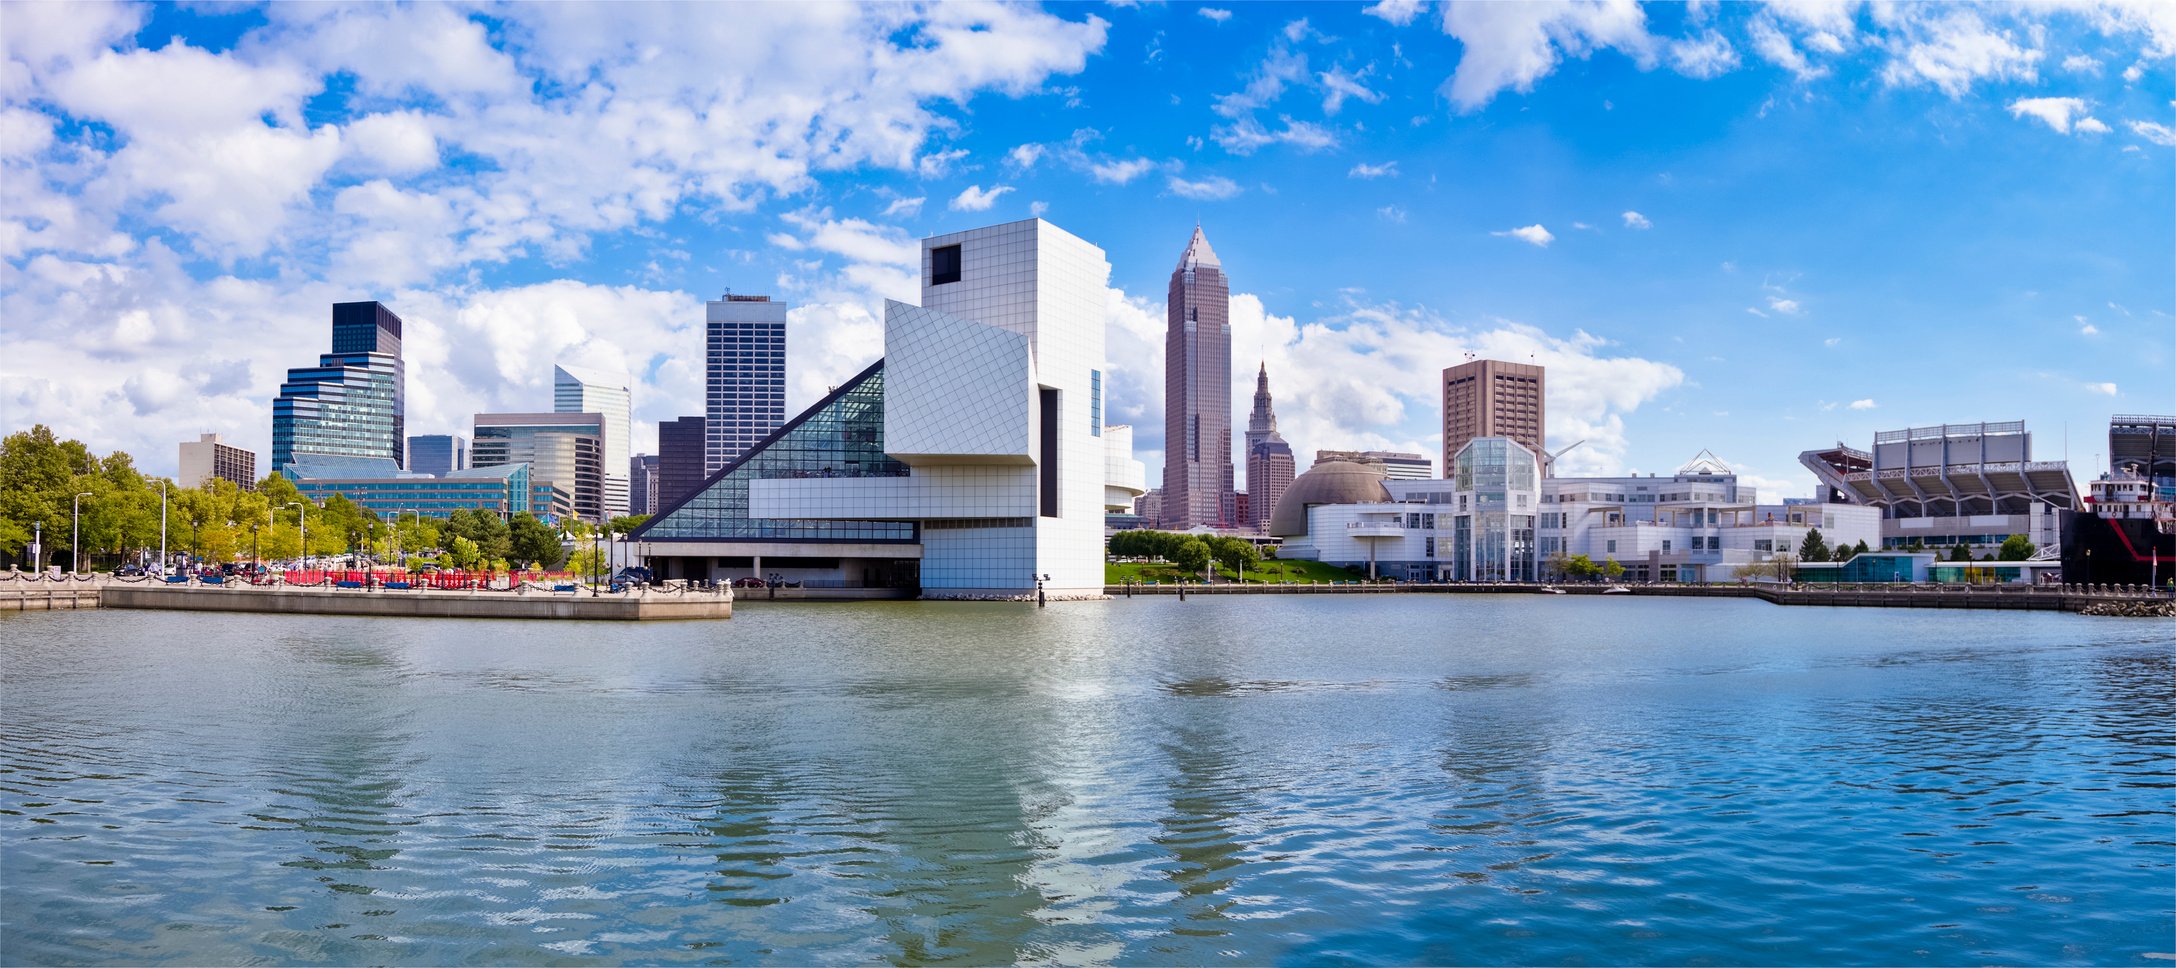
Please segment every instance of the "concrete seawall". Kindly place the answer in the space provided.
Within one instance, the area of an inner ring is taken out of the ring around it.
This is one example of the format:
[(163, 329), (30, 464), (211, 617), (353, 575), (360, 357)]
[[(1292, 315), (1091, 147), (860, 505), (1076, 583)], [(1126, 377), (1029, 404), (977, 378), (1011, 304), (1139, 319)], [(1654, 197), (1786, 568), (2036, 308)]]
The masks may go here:
[(518, 619), (565, 619), (621, 621), (730, 619), (734, 604), (730, 595), (699, 593), (629, 593), (599, 596), (491, 591), (380, 591), (273, 588), (168, 587), (109, 584), (103, 587), (102, 605), (109, 608), (395, 617)]
[[(1714, 585), (1628, 585), (1630, 596), (1717, 598), (1751, 598), (1785, 606), (1878, 607), (2063, 611), (2078, 612), (2095, 605), (2156, 601), (2154, 593), (2141, 587), (1993, 585), (1986, 586), (1873, 584), (1836, 586)], [(1215, 595), (1484, 594), (1551, 594), (1538, 584), (1441, 584), (1403, 583), (1364, 585), (1187, 585), (1184, 596)], [(1180, 595), (1179, 585), (1111, 586), (1106, 591), (1112, 597)], [(1566, 595), (1600, 595), (1604, 586), (1578, 584), (1560, 586)]]

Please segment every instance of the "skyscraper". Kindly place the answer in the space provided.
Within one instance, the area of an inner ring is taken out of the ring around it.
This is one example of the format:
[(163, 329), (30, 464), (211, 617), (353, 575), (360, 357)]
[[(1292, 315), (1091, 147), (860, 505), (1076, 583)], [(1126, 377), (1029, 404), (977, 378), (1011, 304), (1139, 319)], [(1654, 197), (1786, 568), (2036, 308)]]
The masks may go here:
[(1180, 531), (1199, 525), (1230, 527), (1236, 523), (1231, 431), (1229, 289), (1222, 267), (1198, 225), (1170, 278), (1167, 303), (1166, 414), (1162, 527)]
[(657, 502), (658, 490), (659, 460), (658, 455), (636, 454), (631, 457), (629, 472), (630, 514), (647, 515), (655, 514), (659, 509)]
[(785, 372), (787, 303), (759, 295), (727, 294), (720, 300), (706, 303), (705, 473), (713, 473), (736, 459), (779, 428), (785, 420)]
[(408, 471), (440, 477), (452, 472), (466, 469), (470, 466), (469, 439), (460, 435), (421, 435), (408, 438)]
[(271, 471), (281, 473), (299, 457), (315, 456), (388, 458), (405, 467), (404, 368), (401, 353), (402, 320), (377, 301), (340, 303), (333, 306), (333, 352), (321, 355), (317, 366), (290, 369), (273, 404)]
[(1265, 529), (1276, 504), (1295, 476), (1295, 457), (1289, 445), (1278, 432), (1271, 394), (1268, 387), (1265, 360), (1258, 372), (1258, 382), (1246, 437), (1247, 486), (1250, 497), (1247, 525), (1258, 530)]
[(604, 464), (602, 454), (605, 418), (597, 413), (554, 413), (476, 413), (472, 457), (474, 469), (526, 462), (531, 466), (531, 482), (553, 484), (571, 495), (575, 515), (598, 524), (606, 519), (603, 498)]
[(629, 485), (631, 381), (627, 375), (583, 367), (561, 364), (554, 367), (554, 411), (563, 414), (595, 413), (603, 416), (602, 457), (602, 509), (607, 518), (627, 514), (629, 505)]
[(1467, 442), (1478, 437), (1503, 436), (1514, 440), (1548, 463), (1543, 444), (1545, 425), (1545, 375), (1543, 366), (1479, 359), (1443, 370), (1443, 468), (1446, 478), (1452, 474), (1454, 458)]
[(705, 416), (685, 416), (659, 424), (659, 448), (655, 505), (660, 513), (671, 508), (702, 485), (709, 474), (705, 471), (706, 447)]
[(185, 488), (201, 487), (212, 478), (226, 479), (240, 486), (242, 490), (253, 491), (258, 481), (255, 472), (256, 456), (253, 452), (225, 444), (220, 434), (204, 433), (197, 442), (185, 441), (179, 444), (176, 483)]

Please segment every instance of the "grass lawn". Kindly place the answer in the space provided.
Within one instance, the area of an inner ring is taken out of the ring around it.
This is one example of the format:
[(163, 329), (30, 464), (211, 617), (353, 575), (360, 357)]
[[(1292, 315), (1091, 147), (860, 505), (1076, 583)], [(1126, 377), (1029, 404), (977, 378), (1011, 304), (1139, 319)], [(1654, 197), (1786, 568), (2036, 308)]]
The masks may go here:
[[(1261, 562), (1247, 570), (1245, 576), (1246, 583), (1332, 581), (1364, 579), (1365, 574), (1313, 561), (1277, 560)], [(1170, 564), (1106, 563), (1106, 584), (1119, 584), (1128, 579), (1174, 584), (1186, 573)], [(1227, 569), (1219, 566), (1216, 573), (1218, 581), (1232, 581), (1236, 577)], [(1198, 580), (1199, 576), (1196, 572), (1192, 577)]]

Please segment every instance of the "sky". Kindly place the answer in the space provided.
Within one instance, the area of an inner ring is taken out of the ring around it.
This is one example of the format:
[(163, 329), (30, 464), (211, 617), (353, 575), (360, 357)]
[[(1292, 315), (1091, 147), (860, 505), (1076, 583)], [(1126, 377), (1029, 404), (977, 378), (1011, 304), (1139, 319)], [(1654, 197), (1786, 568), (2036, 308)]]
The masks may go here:
[(1306, 465), (1316, 449), (1440, 450), (1439, 371), (1478, 355), (1548, 367), (1548, 442), (1565, 474), (1669, 472), (1707, 448), (1773, 499), (1812, 492), (1797, 453), (1912, 425), (2025, 419), (2038, 456), (2097, 471), (2110, 414), (2176, 412), (2176, 3), (1386, 3), (1361, 4), (968, 4), (0, 5), (0, 423), (10, 432), (38, 423), (171, 474), (178, 442), (211, 431), (265, 455), (282, 374), (328, 350), (331, 303), (378, 298), (406, 320), (408, 432), (465, 434), (475, 411), (550, 409), (554, 361), (633, 373), (636, 451), (654, 450), (656, 422), (702, 411), (702, 303), (728, 290), (789, 300), (788, 408), (795, 413), (880, 355), (882, 300), (918, 301), (918, 238), (1038, 215), (1104, 249), (1110, 259), (1108, 408), (1160, 479), (1165, 285), (1197, 221), (1232, 281), (1234, 426), (1244, 429), (1257, 366), (1267, 365), (1282, 430)]

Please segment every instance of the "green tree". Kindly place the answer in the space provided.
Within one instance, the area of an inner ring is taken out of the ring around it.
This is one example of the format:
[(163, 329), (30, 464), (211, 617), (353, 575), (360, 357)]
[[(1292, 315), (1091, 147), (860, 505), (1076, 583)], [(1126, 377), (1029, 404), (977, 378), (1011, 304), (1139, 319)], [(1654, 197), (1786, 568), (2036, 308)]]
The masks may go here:
[(1825, 540), (1818, 528), (1812, 528), (1807, 531), (1798, 550), (1798, 559), (1810, 562), (1824, 562), (1829, 560), (1830, 552)]
[(1861, 539), (1854, 547), (1853, 551), (1853, 555), (1861, 555), (1869, 553), (1870, 549), (1865, 540)]
[(1260, 561), (1260, 554), (1251, 542), (1237, 538), (1218, 536), (1207, 542), (1215, 559), (1236, 574), (1241, 574), (1246, 567)]
[(2024, 561), (2030, 559), (2037, 549), (2023, 534), (2014, 534), (2007, 537), (2001, 545), (1997, 556), (2000, 561)]
[(603, 573), (605, 558), (603, 547), (585, 542), (576, 548), (569, 558), (567, 569), (578, 576), (586, 577)]
[(1601, 568), (1601, 574), (1610, 580), (1614, 581), (1622, 577), (1626, 568), (1612, 557), (1606, 559)]
[(631, 514), (614, 517), (607, 522), (606, 529), (611, 533), (619, 535), (629, 534), (651, 519), (651, 515), (645, 514)]
[(509, 523), (509, 536), (512, 560), (533, 564), (541, 570), (557, 571), (566, 560), (566, 552), (556, 533), (533, 515), (525, 512), (515, 515)]
[(483, 557), (476, 542), (466, 536), (454, 535), (447, 550), (448, 557), (456, 568), (465, 569), (473, 569), (482, 562)]
[(1602, 567), (1593, 562), (1587, 554), (1578, 554), (1565, 559), (1562, 572), (1568, 577), (1578, 579), (1590, 579), (1601, 573)]
[(456, 510), (450, 514), (441, 530), (442, 541), (449, 542), (457, 538), (464, 538), (475, 544), (482, 560), (512, 557), (510, 526), (494, 512), (472, 508)]
[(1189, 537), (1177, 545), (1166, 558), (1187, 572), (1198, 573), (1207, 567), (1211, 557), (1211, 550), (1207, 544), (1196, 538)]
[(1951, 549), (1948, 560), (1960, 562), (1972, 560), (1969, 547), (1964, 542), (1959, 542)]

